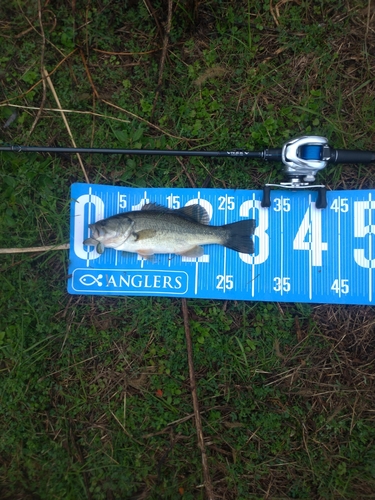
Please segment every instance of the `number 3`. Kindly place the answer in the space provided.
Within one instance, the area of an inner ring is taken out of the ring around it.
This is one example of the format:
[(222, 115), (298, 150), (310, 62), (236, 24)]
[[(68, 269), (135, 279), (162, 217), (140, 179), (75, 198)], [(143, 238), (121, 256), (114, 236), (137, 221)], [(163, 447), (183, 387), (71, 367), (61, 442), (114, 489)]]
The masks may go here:
[(269, 253), (269, 236), (266, 231), (268, 230), (268, 217), (269, 213), (268, 208), (261, 207), (261, 202), (258, 200), (247, 200), (240, 206), (240, 217), (249, 217), (250, 210), (254, 209), (258, 210), (259, 217), (258, 224), (254, 232), (254, 236), (258, 238), (259, 242), (259, 249), (257, 255), (239, 254), (240, 258), (247, 264), (262, 264), (268, 259)]

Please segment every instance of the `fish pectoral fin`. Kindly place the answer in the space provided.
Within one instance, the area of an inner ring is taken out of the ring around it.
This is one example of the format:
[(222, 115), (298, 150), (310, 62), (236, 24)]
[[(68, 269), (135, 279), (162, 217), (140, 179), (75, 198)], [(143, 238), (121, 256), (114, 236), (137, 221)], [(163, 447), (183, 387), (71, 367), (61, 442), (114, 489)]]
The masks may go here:
[(196, 258), (202, 256), (204, 253), (204, 249), (200, 246), (196, 246), (185, 252), (179, 253), (177, 254), (186, 257)]
[(143, 229), (145, 230), (141, 230), (138, 232), (133, 232), (132, 234), (134, 237), (136, 242), (144, 239), (149, 239), (155, 237), (157, 233), (157, 231), (150, 229)]

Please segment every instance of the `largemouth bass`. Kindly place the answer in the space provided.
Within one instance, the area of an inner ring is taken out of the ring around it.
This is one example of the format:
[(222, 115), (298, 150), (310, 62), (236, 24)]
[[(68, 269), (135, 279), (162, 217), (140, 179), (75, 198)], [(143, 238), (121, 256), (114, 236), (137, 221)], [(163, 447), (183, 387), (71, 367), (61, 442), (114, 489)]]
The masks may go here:
[(98, 253), (103, 253), (105, 248), (112, 248), (118, 251), (136, 253), (145, 258), (150, 259), (155, 254), (175, 254), (190, 257), (198, 257), (203, 255), (204, 251), (201, 245), (214, 244), (222, 245), (235, 251), (247, 254), (255, 253), (252, 237), (255, 227), (255, 220), (248, 219), (220, 226), (209, 226), (209, 214), (200, 204), (192, 205), (177, 209), (171, 209), (152, 203), (143, 206), (141, 210), (122, 213), (102, 220), (89, 225), (93, 236), (85, 240), (82, 244), (95, 246)]

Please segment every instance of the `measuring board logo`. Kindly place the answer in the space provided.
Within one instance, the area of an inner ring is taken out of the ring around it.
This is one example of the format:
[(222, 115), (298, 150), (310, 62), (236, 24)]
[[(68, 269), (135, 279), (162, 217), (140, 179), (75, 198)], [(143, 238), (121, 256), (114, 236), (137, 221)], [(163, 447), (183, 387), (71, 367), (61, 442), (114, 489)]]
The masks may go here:
[[(327, 193), (328, 208), (320, 210), (315, 207), (317, 193), (310, 191), (272, 191), (270, 208), (261, 207), (262, 192), (249, 190), (137, 188), (82, 184), (72, 185), (70, 265), (69, 293), (93, 295), (131, 295), (187, 297), (221, 299), (350, 304), (375, 304), (375, 191), (344, 191)], [(83, 245), (83, 241), (90, 236), (89, 224), (116, 214), (141, 209), (144, 204), (152, 202), (174, 209), (198, 203), (207, 210), (211, 225), (222, 225), (250, 218), (257, 220), (253, 238), (255, 249), (254, 255), (242, 254), (218, 245), (205, 245), (202, 257), (191, 258), (168, 254), (156, 255), (151, 262), (136, 255), (105, 248), (104, 254), (99, 254), (94, 247)]]

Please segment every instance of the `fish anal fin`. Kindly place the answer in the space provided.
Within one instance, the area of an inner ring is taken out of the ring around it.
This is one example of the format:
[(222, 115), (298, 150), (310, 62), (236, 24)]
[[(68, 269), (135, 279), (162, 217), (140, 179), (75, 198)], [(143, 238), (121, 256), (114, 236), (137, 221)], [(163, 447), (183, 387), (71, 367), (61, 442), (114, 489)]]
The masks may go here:
[(178, 255), (180, 255), (186, 257), (194, 258), (201, 257), (204, 253), (204, 249), (200, 246), (196, 246), (185, 252), (178, 253)]

